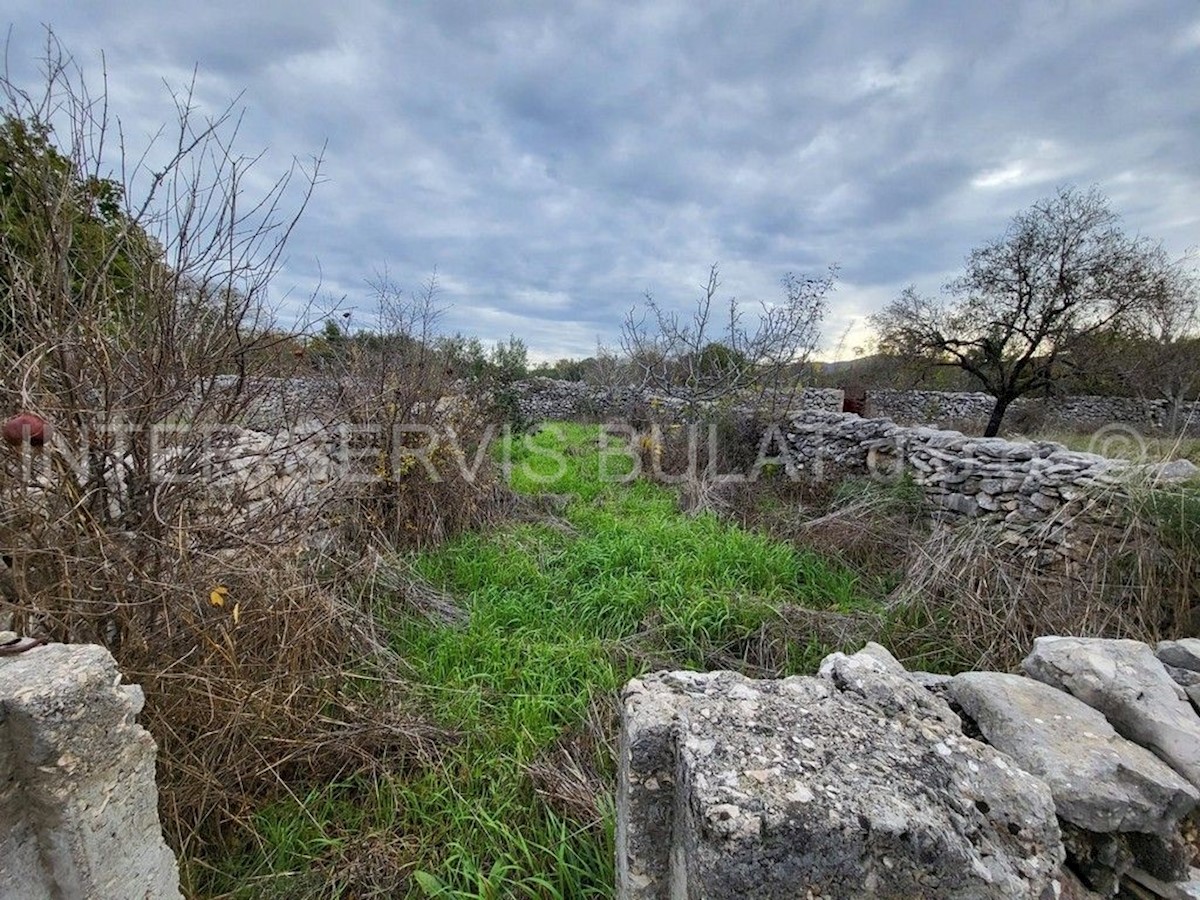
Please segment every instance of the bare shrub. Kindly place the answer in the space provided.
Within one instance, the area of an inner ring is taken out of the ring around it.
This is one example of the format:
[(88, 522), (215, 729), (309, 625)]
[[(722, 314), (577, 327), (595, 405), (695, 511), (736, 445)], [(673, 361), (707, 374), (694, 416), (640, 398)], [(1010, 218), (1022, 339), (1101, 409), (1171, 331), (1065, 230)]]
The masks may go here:
[(782, 279), (783, 299), (776, 303), (763, 302), (751, 313), (735, 296), (724, 302), (725, 310), (718, 307), (719, 271), (714, 263), (690, 318), (661, 306), (650, 294), (646, 294), (643, 311), (631, 310), (622, 322), (621, 347), (628, 372), (639, 386), (682, 397), (689, 404), (738, 399), (775, 412), (788, 409), (801, 387), (798, 376), (819, 341), (820, 329), (834, 281), (834, 268), (824, 277), (802, 277), (789, 274)]
[[(257, 198), (246, 197), (243, 182), (254, 161), (235, 152), (236, 117), (232, 108), (211, 119), (197, 120), (189, 90), (176, 97), (180, 115), (161, 169), (149, 173), (147, 158), (117, 179), (105, 175), (103, 146), (114, 139), (104, 100), (89, 94), (81, 76), (51, 36), (46, 61), (48, 80), (41, 96), (30, 95), (6, 79), (0, 81), (11, 159), (3, 198), (8, 226), (19, 238), (4, 241), (0, 269), (6, 329), (0, 340), (0, 362), (8, 373), (0, 403), (37, 411), (53, 425), (54, 439), (41, 455), (31, 452), (6, 458), (0, 539), (11, 549), (13, 602), (61, 640), (109, 636), (109, 643), (141, 643), (158, 625), (160, 585), (186, 574), (192, 565), (180, 559), (224, 547), (228, 522), (207, 514), (208, 425), (236, 422), (269, 383), (249, 368), (255, 352), (279, 339), (262, 310), (266, 284), (314, 184), (319, 160), (307, 173), (297, 165)], [(155, 441), (156, 429), (177, 424), (170, 462)], [(283, 212), (290, 199), (298, 201), (297, 212)]]
[(935, 529), (924, 543), (913, 547), (904, 581), (890, 600), (901, 651), (927, 653), (934, 646), (953, 667), (1005, 670), (1016, 666), (1028, 653), (1036, 637), (1049, 634), (1132, 638), (1150, 642), (1192, 634), (1195, 610), (1200, 607), (1200, 552), (1175, 538), (1163, 516), (1179, 512), (1184, 522), (1194, 522), (1196, 500), (1186, 493), (1138, 499), (1127, 509), (1122, 527), (1095, 529), (1089, 538), (1078, 536), (1074, 561), (1059, 556), (1052, 523), (1027, 545), (1015, 545), (995, 524), (973, 523)]
[[(97, 641), (109, 647), (126, 677), (143, 685), (147, 700), (143, 721), (160, 744), (161, 806), (171, 843), (190, 860), (237, 825), (262, 801), (299, 788), (426, 757), (451, 736), (424, 725), (407, 711), (398, 664), (373, 634), (371, 619), (342, 600), (326, 575), (340, 566), (301, 540), (326, 516), (396, 536), (408, 520), (430, 535), (460, 528), (484, 489), (447, 508), (421, 484), (405, 496), (393, 478), (386, 494), (338, 498), (342, 508), (302, 501), (251, 511), (245, 490), (218, 488), (211, 471), (213, 432), (253, 418), (268, 400), (284, 411), (281, 360), (303, 361), (272, 349), (296, 345), (265, 313), (266, 287), (318, 175), (319, 163), (294, 167), (256, 197), (246, 188), (256, 159), (238, 154), (235, 110), (200, 120), (188, 89), (177, 95), (179, 117), (167, 146), (116, 159), (114, 177), (104, 148), (123, 143), (102, 97), (89, 94), (81, 75), (50, 35), (44, 92), (35, 96), (3, 77), (3, 236), (0, 253), (0, 404), (41, 414), (55, 430), (45, 448), (12, 447), (0, 464), (0, 548), (5, 559), (0, 620), (56, 641)], [(434, 420), (441, 382), (401, 397), (396, 366), (378, 365), (379, 378), (349, 405), (355, 422), (390, 424), (411, 413)], [(155, 440), (163, 426), (172, 434), (169, 454)]]
[[(406, 702), (400, 666), (375, 634), (372, 620), (321, 588), (310, 574), (276, 552), (250, 546), (235, 560), (227, 560), (205, 572), (193, 570), (177, 582), (159, 585), (156, 600), (166, 612), (153, 630), (117, 652), (124, 674), (142, 686), (148, 700), (141, 719), (158, 741), (160, 801), (171, 842), (189, 859), (266, 802), (308, 786), (431, 760), (453, 735), (415, 719)], [(213, 590), (196, 597), (196, 588), (206, 582)]]
[(502, 494), (488, 448), (503, 436), (504, 411), (500, 409), (490, 380), (461, 378), (445, 349), (439, 349), (435, 331), (441, 314), (436, 275), (430, 277), (418, 291), (407, 293), (383, 274), (372, 283), (377, 303), (377, 332), (344, 337), (328, 373), (338, 381), (338, 410), (352, 440), (350, 449), (357, 462), (355, 476), (346, 488), (342, 536), (345, 545), (413, 549), (432, 546), (486, 519)]

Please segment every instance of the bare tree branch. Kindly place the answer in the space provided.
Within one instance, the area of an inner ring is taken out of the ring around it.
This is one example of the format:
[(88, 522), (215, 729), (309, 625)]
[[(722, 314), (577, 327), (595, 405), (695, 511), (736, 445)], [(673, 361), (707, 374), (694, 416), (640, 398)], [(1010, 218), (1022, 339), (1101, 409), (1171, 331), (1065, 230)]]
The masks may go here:
[(1003, 236), (971, 251), (963, 274), (946, 286), (951, 301), (938, 301), (918, 295), (911, 287), (871, 320), (885, 352), (964, 370), (997, 399), (985, 434), (995, 435), (1012, 400), (1035, 391), (1052, 389), (1068, 366), (1074, 348), (1093, 335), (1144, 314), (1161, 291), (1162, 278), (1169, 268), (1161, 246), (1123, 233), (1105, 197), (1095, 187), (1083, 192), (1068, 186), (1016, 216)]

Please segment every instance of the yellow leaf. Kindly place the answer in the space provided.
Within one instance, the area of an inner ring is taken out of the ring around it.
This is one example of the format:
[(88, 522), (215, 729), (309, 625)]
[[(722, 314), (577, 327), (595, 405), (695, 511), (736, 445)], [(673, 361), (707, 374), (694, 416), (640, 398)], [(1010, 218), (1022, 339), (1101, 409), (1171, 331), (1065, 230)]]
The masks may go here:
[(227, 587), (219, 585), (212, 588), (209, 597), (211, 605), (215, 607), (222, 607), (229, 592)]
[(232, 618), (235, 625), (239, 624), (240, 616), (240, 603), (235, 602), (235, 604), (232, 610)]

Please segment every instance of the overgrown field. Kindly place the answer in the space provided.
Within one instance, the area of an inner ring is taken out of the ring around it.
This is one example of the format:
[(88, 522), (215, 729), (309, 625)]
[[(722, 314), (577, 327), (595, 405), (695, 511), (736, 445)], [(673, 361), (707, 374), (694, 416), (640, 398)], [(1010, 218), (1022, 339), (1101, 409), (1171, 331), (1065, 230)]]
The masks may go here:
[[(721, 486), (702, 480), (667, 486), (635, 477), (624, 444), (591, 425), (551, 425), (493, 448), (515, 494), (504, 520), (420, 553), (377, 555), (341, 593), (350, 607), (368, 613), (400, 684), (367, 670), (345, 679), (333, 717), (349, 713), (369, 721), (386, 705), (431, 734), (431, 752), (347, 767), (354, 777), (301, 779), (283, 798), (245, 813), (244, 841), (217, 858), (185, 858), (187, 885), (197, 895), (239, 897), (609, 897), (613, 891), (614, 760), (618, 688), (640, 673), (667, 668), (732, 669), (763, 678), (811, 671), (826, 653), (880, 639), (914, 667), (943, 671), (1012, 667), (1039, 634), (1058, 633), (1156, 638), (1180, 635), (1198, 604), (1200, 511), (1195, 490), (1151, 491), (1130, 509), (1124, 534), (1094, 548), (1094, 565), (1055, 567), (1006, 547), (986, 522), (931, 529), (919, 489), (907, 480), (891, 486), (852, 480), (815, 486), (770, 473), (755, 483)], [(642, 443), (634, 452), (673, 457), (675, 448)]]
[[(372, 781), (330, 785), (255, 813), (251, 824), (259, 842), (220, 862), (216, 872), (195, 872), (205, 891), (240, 896), (293, 896), (608, 897), (613, 892), (613, 752), (616, 691), (629, 677), (662, 667), (738, 668), (763, 675), (809, 671), (830, 647), (807, 630), (786, 628), (787, 612), (798, 607), (851, 613), (874, 604), (869, 585), (847, 566), (720, 520), (714, 514), (682, 515), (674, 491), (652, 483), (601, 478), (602, 462), (612, 477), (629, 470), (630, 459), (618, 452), (601, 459), (596, 426), (566, 425), (545, 427), (529, 443), (512, 447), (512, 484), (542, 512), (485, 533), (471, 534), (401, 564), (413, 580), (462, 608), (462, 621), (434, 622), (400, 594), (364, 587), (393, 648), (411, 670), (411, 701), (458, 737), (436, 766), (385, 774)], [(561, 462), (544, 453), (562, 450)]]

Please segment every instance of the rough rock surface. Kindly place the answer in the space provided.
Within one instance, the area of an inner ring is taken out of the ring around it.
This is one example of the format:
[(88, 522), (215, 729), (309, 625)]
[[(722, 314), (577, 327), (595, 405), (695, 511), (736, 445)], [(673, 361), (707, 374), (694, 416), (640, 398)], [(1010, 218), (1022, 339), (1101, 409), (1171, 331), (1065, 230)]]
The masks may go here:
[(836, 652), (827, 656), (820, 665), (818, 675), (823, 678), (832, 677), (835, 672), (844, 672), (862, 667), (870, 671), (891, 673), (901, 675), (907, 674), (902, 664), (883, 646), (873, 641), (866, 643), (862, 649), (851, 655)]
[(1157, 464), (1149, 469), (1149, 474), (1154, 481), (1161, 483), (1165, 482), (1169, 483), (1190, 481), (1200, 475), (1200, 468), (1187, 459), (1176, 459)]
[(1200, 717), (1187, 701), (1182, 688), (1176, 684), (1147, 645), (1136, 641), (1062, 637), (1041, 637), (1036, 640), (1032, 651), (1022, 664), (1024, 671), (1032, 677), (1068, 692), (1101, 712), (1121, 735), (1152, 751), (1196, 786), (1200, 786)]
[(0, 898), (104, 898), (110, 900), (180, 897), (177, 864), (165, 842), (158, 819), (154, 743), (147, 731), (133, 721), (143, 701), (139, 687), (121, 687), (115, 662), (105, 649), (91, 645), (48, 645), (0, 660)]
[(949, 682), (948, 696), (975, 722), (987, 743), (1012, 757), (1021, 767), (1043, 779), (1051, 788), (1059, 817), (1093, 832), (1132, 831), (1172, 834), (1181, 817), (1192, 810), (1200, 798), (1196, 789), (1152, 753), (1119, 736), (1101, 713), (1068, 694), (1036, 680), (1010, 674), (974, 672), (957, 675)]
[(888, 667), (875, 653), (830, 660), (823, 678), (794, 677), (778, 681), (754, 681), (733, 673), (659, 673), (629, 683), (624, 690), (618, 804), (618, 891), (625, 898), (918, 897), (1040, 897), (1051, 888), (1064, 856), (1049, 787), (994, 750), (962, 735), (958, 719), (946, 703)]
[(1194, 638), (1186, 638), (1181, 640), (1171, 641), (1162, 641), (1158, 643), (1155, 652), (1158, 659), (1166, 665), (1194, 672), (1200, 673), (1200, 639)]

